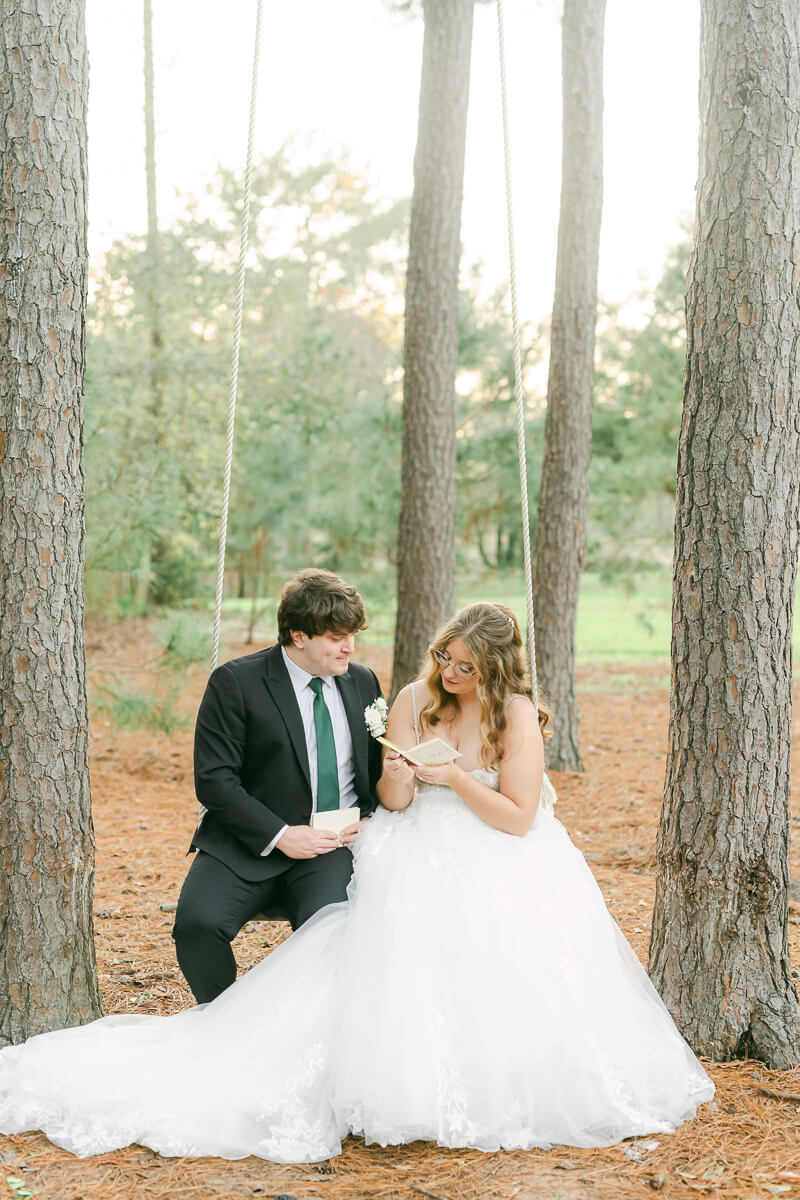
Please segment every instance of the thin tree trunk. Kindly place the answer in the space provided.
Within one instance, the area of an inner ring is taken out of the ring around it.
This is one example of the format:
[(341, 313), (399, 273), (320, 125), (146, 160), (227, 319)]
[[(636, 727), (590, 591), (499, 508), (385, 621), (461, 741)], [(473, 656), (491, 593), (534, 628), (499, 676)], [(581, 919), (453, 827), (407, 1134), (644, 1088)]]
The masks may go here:
[[(158, 454), (162, 453), (165, 444), (164, 385), (164, 367), (161, 292), (161, 252), (157, 212), (152, 6), (152, 0), (143, 0), (145, 163), (147, 210), (146, 270), (147, 318), (149, 329), (149, 410), (150, 439)], [(148, 598), (157, 603), (163, 599), (163, 572), (159, 570), (168, 554), (168, 544), (157, 533), (147, 549), (139, 573), (139, 608), (144, 608)]]
[(552, 322), (543, 465), (533, 563), (538, 683), (553, 706), (553, 735), (548, 745), (548, 765), (555, 770), (581, 770), (575, 685), (575, 638), (578, 594), (585, 553), (585, 521), (590, 457), (599, 246), (603, 183), (603, 49), (605, 0), (565, 0), (562, 41), (562, 185), (555, 289)]
[(425, 30), (406, 289), (402, 466), (398, 551), (397, 616), (392, 687), (393, 694), (416, 675), (427, 646), (438, 625), (454, 611), (456, 467), (455, 390), (461, 214), (474, 0), (426, 0), (424, 7)]
[(161, 324), (160, 289), (160, 246), (157, 213), (156, 180), (152, 13), (152, 0), (144, 0), (144, 94), (147, 215), (147, 287), (150, 354), (150, 410), (153, 421), (153, 432), (156, 444), (161, 445), (163, 441), (163, 371), (162, 367), (163, 339)]
[(750, 1054), (780, 1069), (800, 1059), (800, 1011), (790, 969), (787, 940), (792, 634), (800, 470), (800, 380), (798, 366), (800, 255), (800, 23), (795, 0), (756, 5), (748, 0), (702, 0), (700, 169), (695, 236), (687, 290), (687, 358), (678, 466), (674, 568), (670, 745), (658, 842), (658, 879), (650, 952), (650, 974), (685, 1036), (697, 1051), (721, 1060)]
[(86, 276), (86, 111), (87, 68), (82, 0), (29, 0), (6, 11), (0, 26), (0, 76), (4, 93), (4, 141), (0, 150), (6, 217), (0, 226), (2, 345), (0, 412), (0, 963), (0, 1043), (16, 1042), (41, 1031), (94, 1019), (101, 1013), (95, 970), (92, 918), (94, 872), (88, 767), (88, 723), (83, 632), (83, 545), (82, 402)]

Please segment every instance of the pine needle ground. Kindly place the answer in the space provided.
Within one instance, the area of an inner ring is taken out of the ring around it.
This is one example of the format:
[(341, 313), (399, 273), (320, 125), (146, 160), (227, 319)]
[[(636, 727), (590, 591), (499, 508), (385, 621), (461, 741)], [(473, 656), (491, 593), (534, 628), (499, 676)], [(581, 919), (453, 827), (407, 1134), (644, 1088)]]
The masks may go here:
[[(781, 1073), (747, 1061), (707, 1066), (717, 1085), (716, 1099), (676, 1133), (629, 1141), (607, 1149), (583, 1150), (560, 1146), (550, 1150), (491, 1154), (441, 1149), (427, 1143), (383, 1149), (349, 1138), (340, 1157), (318, 1166), (281, 1167), (261, 1160), (163, 1159), (140, 1146), (82, 1161), (53, 1146), (38, 1132), (0, 1139), (0, 1195), (19, 1196), (24, 1188), (37, 1200), (212, 1200), (219, 1198), (294, 1196), (299, 1200), (491, 1200), (557, 1200), (625, 1200), (659, 1194), (669, 1200), (698, 1196), (735, 1200), (779, 1196), (800, 1200), (800, 1069)], [(191, 779), (191, 729), (188, 724), (172, 734), (117, 729), (99, 712), (93, 722), (92, 781), (97, 843), (96, 929), (100, 980), (105, 1012), (172, 1013), (192, 1002), (176, 964), (171, 937), (172, 913), (188, 863), (185, 854), (196, 816)], [(668, 704), (664, 666), (589, 667), (580, 672), (581, 728), (585, 773), (553, 776), (559, 796), (558, 815), (589, 860), (611, 911), (642, 961), (646, 960), (654, 885), (654, 843), (663, 780)], [(143, 677), (156, 652), (145, 623), (133, 623), (90, 631), (90, 677), (95, 688), (122, 671)], [(286, 936), (283, 925), (251, 923), (239, 937), (236, 954), (246, 970)], [(800, 760), (794, 765), (792, 878), (800, 880)], [(183, 696), (187, 717), (195, 711), (206, 678), (203, 667), (189, 670)], [(789, 919), (793, 963), (800, 966), (800, 893), (794, 892)], [(388, 682), (388, 651), (363, 645), (359, 654)], [(227, 658), (250, 649), (231, 640), (226, 647)], [(800, 714), (800, 685), (794, 711)]]

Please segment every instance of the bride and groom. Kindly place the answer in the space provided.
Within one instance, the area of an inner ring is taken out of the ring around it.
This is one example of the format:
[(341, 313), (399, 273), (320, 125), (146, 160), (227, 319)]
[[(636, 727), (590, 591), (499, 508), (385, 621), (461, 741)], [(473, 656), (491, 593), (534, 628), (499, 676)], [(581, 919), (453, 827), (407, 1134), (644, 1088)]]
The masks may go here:
[[(0, 1132), (41, 1128), (57, 1143), (82, 1156), (138, 1142), (167, 1155), (258, 1156), (281, 1162), (315, 1162), (335, 1155), (350, 1132), (383, 1145), (422, 1139), (484, 1149), (607, 1145), (629, 1136), (673, 1129), (713, 1095), (713, 1085), (681, 1036), (606, 907), (592, 875), (553, 813), (553, 789), (543, 771), (542, 728), (547, 716), (533, 706), (518, 622), (502, 604), (476, 604), (463, 610), (437, 634), (421, 679), (402, 690), (389, 715), (388, 738), (405, 747), (440, 735), (459, 755), (441, 766), (414, 767), (369, 736), (364, 714), (381, 695), (375, 673), (351, 662), (354, 633), (365, 626), (364, 606), (356, 590), (328, 572), (309, 570), (287, 583), (278, 612), (279, 645), (224, 665), (211, 676), (198, 716), (195, 761), (197, 793), (207, 810), (192, 840), (197, 852), (180, 897), (174, 933), (179, 962), (200, 1005), (172, 1017), (109, 1017), (81, 1028), (46, 1034), (0, 1053)], [(236, 970), (230, 943), (248, 918), (279, 905), (299, 931), (231, 987)], [(312, 813), (338, 808), (358, 810), (341, 835), (311, 827)]]

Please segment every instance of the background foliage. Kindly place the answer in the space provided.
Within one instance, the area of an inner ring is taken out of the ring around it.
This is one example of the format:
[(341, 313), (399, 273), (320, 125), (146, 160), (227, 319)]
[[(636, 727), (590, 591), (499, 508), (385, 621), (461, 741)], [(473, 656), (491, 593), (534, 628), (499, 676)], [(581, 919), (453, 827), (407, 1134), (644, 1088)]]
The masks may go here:
[[(385, 203), (344, 161), (307, 162), (293, 145), (259, 164), (254, 174), (228, 559), (228, 596), (250, 603), (254, 620), (260, 599), (296, 568), (312, 560), (360, 579), (385, 599), (392, 595), (399, 480), (402, 324), (407, 204)], [(206, 195), (187, 200), (182, 218), (161, 236), (159, 265), (148, 259), (143, 239), (129, 237), (115, 244), (93, 271), (86, 377), (87, 589), (91, 606), (116, 615), (206, 598), (212, 586), (223, 460), (239, 218), (239, 180), (222, 171)], [(598, 341), (587, 566), (604, 578), (629, 585), (646, 570), (662, 570), (670, 556), (675, 454), (680, 415), (684, 349), (683, 290), (689, 243), (673, 250), (654, 294), (635, 298), (633, 320), (625, 324), (618, 311), (605, 311)], [(510, 327), (505, 295), (487, 293), (476, 266), (466, 273), (461, 298), (458, 399), (459, 499), (459, 571), (465, 575), (519, 571), (521, 549)], [(528, 399), (529, 484), (535, 513), (543, 417), (547, 328), (522, 331)], [(151, 292), (157, 295), (160, 345), (153, 351)]]

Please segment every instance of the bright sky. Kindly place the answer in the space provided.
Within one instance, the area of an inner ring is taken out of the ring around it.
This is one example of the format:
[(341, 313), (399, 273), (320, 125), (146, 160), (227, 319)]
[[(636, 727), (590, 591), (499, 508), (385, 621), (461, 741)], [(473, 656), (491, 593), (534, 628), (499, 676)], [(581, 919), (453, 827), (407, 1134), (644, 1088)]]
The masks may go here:
[[(265, 0), (255, 152), (270, 153), (291, 135), (312, 136), (328, 150), (343, 150), (387, 198), (411, 193), (423, 25), (392, 14), (385, 0)], [(619, 301), (659, 276), (666, 249), (681, 236), (681, 225), (693, 212), (697, 157), (697, 86), (700, 0), (608, 0), (606, 29), (605, 194), (600, 270), (601, 295)], [(240, 169), (244, 164), (256, 0), (153, 0), (159, 218), (166, 225), (179, 206), (178, 194), (199, 192), (220, 163)], [(504, 0), (520, 311), (523, 319), (538, 320), (549, 311), (553, 289), (560, 180), (560, 5), (557, 0)], [(142, 0), (86, 0), (90, 60), (89, 141), (90, 168), (90, 248), (96, 255), (117, 235), (144, 230), (146, 218), (144, 170)], [(508, 272), (495, 8), (491, 5), (476, 7), (463, 222), (464, 262), (482, 259), (490, 282), (500, 283)]]

